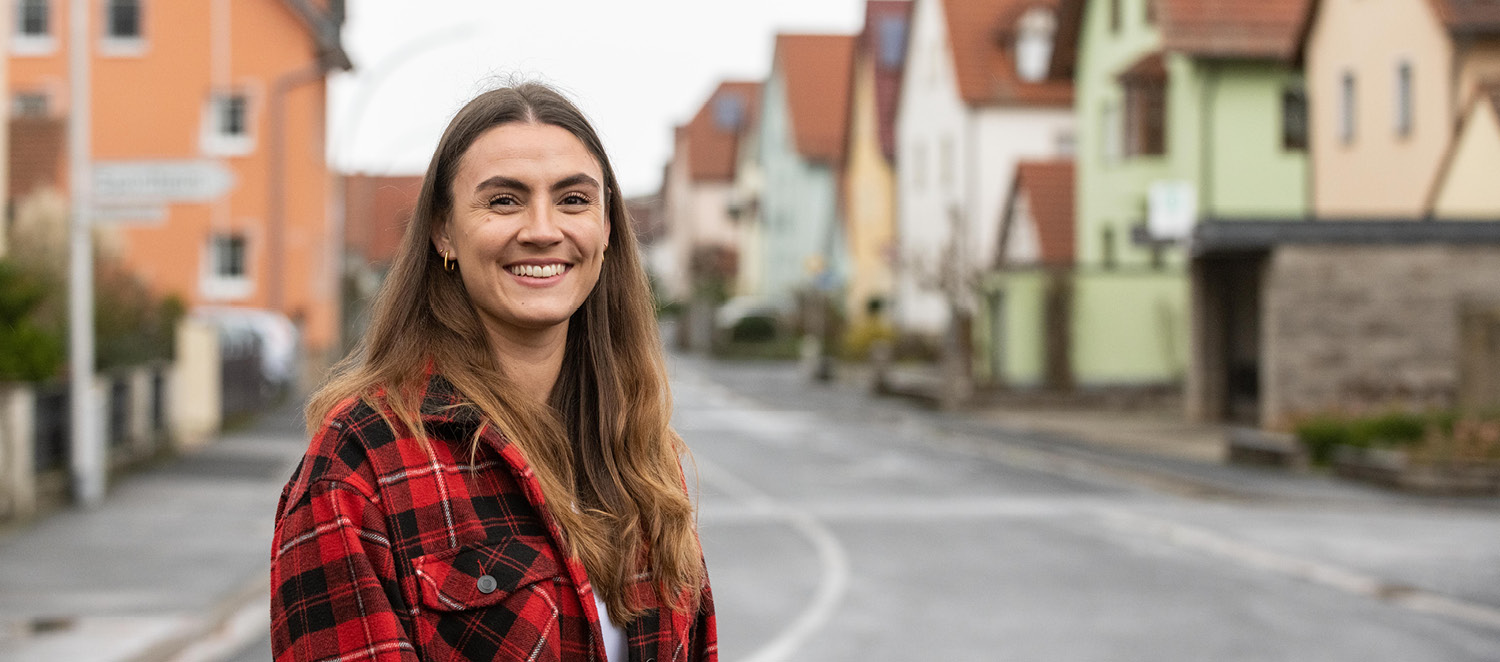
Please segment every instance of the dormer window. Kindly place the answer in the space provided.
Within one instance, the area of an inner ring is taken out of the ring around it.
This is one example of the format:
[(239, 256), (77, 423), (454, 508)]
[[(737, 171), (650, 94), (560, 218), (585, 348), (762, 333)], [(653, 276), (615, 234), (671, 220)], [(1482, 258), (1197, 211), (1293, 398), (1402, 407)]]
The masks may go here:
[(1049, 9), (1037, 7), (1026, 11), (1019, 20), (1015, 48), (1015, 61), (1018, 75), (1024, 82), (1036, 82), (1045, 78), (1049, 70), (1057, 24), (1055, 14)]
[(878, 47), (880, 67), (887, 69), (899, 69), (904, 58), (907, 36), (907, 21), (903, 18), (891, 16), (881, 17), (879, 24), (878, 33), (879, 42)]
[(736, 131), (740, 129), (745, 119), (746, 102), (743, 96), (735, 93), (725, 93), (715, 99), (712, 112), (716, 127), (723, 131)]

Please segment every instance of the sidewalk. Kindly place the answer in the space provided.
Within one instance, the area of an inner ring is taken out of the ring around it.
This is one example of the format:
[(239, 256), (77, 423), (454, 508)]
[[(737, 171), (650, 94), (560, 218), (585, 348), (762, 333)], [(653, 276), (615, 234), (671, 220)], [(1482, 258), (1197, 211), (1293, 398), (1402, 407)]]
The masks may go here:
[(1008, 444), (1087, 464), (1128, 481), (1166, 491), (1207, 498), (1303, 502), (1337, 502), (1391, 506), (1419, 504), (1500, 509), (1500, 497), (1432, 497), (1409, 494), (1336, 478), (1324, 473), (1232, 465), (1227, 463), (1227, 426), (1186, 421), (1181, 411), (1162, 405), (1119, 407), (1072, 403), (1054, 398), (980, 398), (980, 403), (957, 412), (935, 411), (939, 381), (935, 372), (897, 369), (889, 376), (893, 395), (879, 396), (870, 393), (871, 376), (867, 365), (841, 364), (831, 385), (852, 397), (862, 397), (872, 403), (907, 401), (910, 412), (937, 428), (977, 438), (1005, 440)]
[(127, 476), (113, 484), (103, 504), (93, 511), (67, 510), (0, 536), (0, 659), (9, 662), (150, 662), (201, 657), (186, 649), (261, 634), (268, 618), (269, 546), (278, 496), (306, 446), (298, 410), (292, 405), (261, 415), (250, 428), (231, 432), (197, 452)]

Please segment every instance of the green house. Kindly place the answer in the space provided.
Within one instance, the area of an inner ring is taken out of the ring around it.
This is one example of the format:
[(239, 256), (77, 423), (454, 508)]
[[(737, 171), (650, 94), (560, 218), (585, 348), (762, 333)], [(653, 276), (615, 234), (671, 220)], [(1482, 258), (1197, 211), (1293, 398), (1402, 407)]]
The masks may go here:
[[(1301, 74), (1292, 64), (1306, 0), (1225, 3), (1200, 0), (1062, 0), (1051, 76), (1074, 78), (1077, 122), (1074, 253), (1065, 288), (1017, 287), (1014, 292), (989, 298), (1007, 309), (992, 315), (1008, 328), (1067, 328), (1065, 369), (1041, 371), (1042, 360), (1005, 362), (1015, 348), (993, 349), (986, 369), (996, 381), (1090, 388), (1180, 386), (1187, 375), (1190, 354), (1188, 252), (1194, 226), (1212, 221), (1303, 218), (1308, 210), (1307, 113)], [(988, 286), (999, 293), (1010, 282), (1026, 282), (1029, 265), (1001, 261)], [(1041, 317), (1043, 290), (1066, 295), (1066, 315)], [(1038, 337), (1037, 333), (1012, 333), (1013, 337)], [(990, 339), (1003, 344), (1003, 332)]]

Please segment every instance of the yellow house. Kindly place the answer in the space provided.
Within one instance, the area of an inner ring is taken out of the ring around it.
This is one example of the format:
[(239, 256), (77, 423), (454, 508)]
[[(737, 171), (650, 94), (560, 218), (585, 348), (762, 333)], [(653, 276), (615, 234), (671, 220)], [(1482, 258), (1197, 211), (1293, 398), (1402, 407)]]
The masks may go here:
[(1500, 150), (1500, 82), (1490, 82), (1479, 89), (1468, 104), (1457, 135), (1448, 151), (1433, 197), (1432, 214), (1438, 218), (1500, 220)]
[(1462, 0), (1314, 0), (1302, 47), (1309, 106), (1313, 215), (1326, 219), (1415, 218), (1424, 216), (1444, 158), (1464, 106), (1484, 80), (1500, 75), (1500, 4)]
[(846, 317), (850, 322), (864, 321), (874, 308), (884, 309), (893, 288), (892, 261), (895, 249), (895, 117), (911, 4), (904, 0), (870, 0), (867, 5), (865, 26), (856, 47), (851, 94), (848, 143), (841, 195), (851, 263), (844, 304)]

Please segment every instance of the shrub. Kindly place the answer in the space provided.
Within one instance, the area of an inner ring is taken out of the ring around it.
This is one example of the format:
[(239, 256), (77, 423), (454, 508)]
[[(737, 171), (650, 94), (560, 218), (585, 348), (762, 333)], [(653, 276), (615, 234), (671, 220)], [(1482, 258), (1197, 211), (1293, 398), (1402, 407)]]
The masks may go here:
[(1377, 417), (1357, 419), (1352, 422), (1349, 443), (1363, 447), (1401, 445), (1410, 445), (1420, 442), (1424, 436), (1428, 423), (1427, 418), (1421, 415), (1401, 412), (1392, 412)]
[(48, 295), (45, 287), (6, 262), (0, 262), (0, 381), (37, 381), (56, 375), (66, 357), (61, 334), (46, 329), (36, 323), (33, 315)]
[(730, 335), (732, 342), (745, 343), (756, 343), (769, 342), (776, 339), (778, 335), (778, 325), (776, 320), (772, 317), (756, 315), (749, 315), (738, 320), (731, 329)]
[(1351, 435), (1350, 425), (1347, 421), (1330, 416), (1319, 416), (1304, 421), (1296, 426), (1295, 434), (1307, 451), (1310, 460), (1315, 464), (1327, 464), (1332, 458), (1334, 450), (1337, 446), (1350, 443)]

